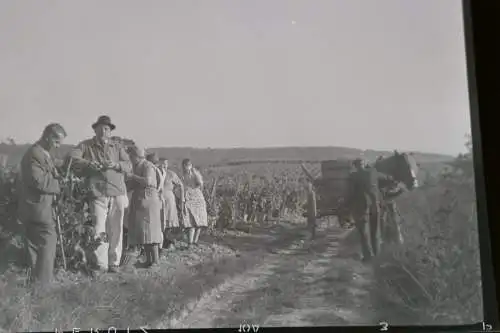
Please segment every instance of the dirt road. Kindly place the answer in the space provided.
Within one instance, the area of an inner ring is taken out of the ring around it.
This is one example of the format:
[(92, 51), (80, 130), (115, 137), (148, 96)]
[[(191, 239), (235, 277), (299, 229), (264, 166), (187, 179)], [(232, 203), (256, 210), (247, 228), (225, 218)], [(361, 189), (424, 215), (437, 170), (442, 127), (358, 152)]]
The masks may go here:
[[(72, 327), (91, 328), (119, 327), (176, 328), (238, 327), (242, 324), (265, 326), (323, 326), (377, 324), (389, 314), (396, 319), (402, 316), (390, 305), (372, 306), (381, 303), (373, 300), (372, 268), (362, 264), (356, 257), (358, 245), (356, 237), (347, 236), (347, 232), (333, 225), (321, 225), (316, 241), (309, 241), (305, 226), (298, 223), (282, 222), (274, 224), (257, 226), (249, 234), (231, 230), (220, 234), (216, 232), (204, 234), (200, 246), (187, 250), (179, 248), (168, 253), (157, 270), (133, 269), (129, 271), (124, 269), (121, 274), (102, 274), (92, 279), (67, 272), (59, 272), (60, 281), (48, 293), (20, 302), (26, 294), (20, 274), (15, 271), (5, 274), (0, 282), (2, 290), (0, 325), (14, 331), (47, 331), (56, 326), (70, 331)], [(380, 314), (380, 309), (389, 309), (385, 316)]]
[(242, 324), (265, 326), (314, 326), (379, 324), (378, 318), (372, 308), (369, 293), (371, 270), (359, 262), (351, 252), (340, 251), (339, 242), (348, 232), (337, 227), (328, 227), (320, 232), (320, 237), (314, 241), (299, 238), (285, 247), (277, 247), (263, 257), (259, 265), (250, 270), (235, 276), (205, 294), (190, 311), (185, 312), (176, 318), (158, 323), (157, 328), (187, 328), (238, 327)]

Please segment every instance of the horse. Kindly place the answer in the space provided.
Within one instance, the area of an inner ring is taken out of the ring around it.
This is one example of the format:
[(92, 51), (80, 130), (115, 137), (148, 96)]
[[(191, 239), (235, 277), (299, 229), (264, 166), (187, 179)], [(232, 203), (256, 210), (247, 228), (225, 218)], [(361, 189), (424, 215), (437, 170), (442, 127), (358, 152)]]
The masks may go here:
[[(403, 183), (408, 190), (418, 187), (418, 181), (416, 177), (418, 172), (418, 166), (414, 158), (411, 154), (395, 152), (392, 155), (379, 158), (372, 166), (379, 172), (389, 175), (398, 182)], [(335, 212), (330, 216), (336, 216), (341, 227), (353, 227), (353, 223), (351, 213), (344, 200), (344, 189), (340, 189), (340, 193), (338, 193), (339, 200), (338, 203), (326, 203), (335, 207)], [(324, 185), (325, 180), (324, 175), (319, 178), (315, 178), (309, 171), (304, 164), (301, 164), (301, 168), (309, 182), (311, 182), (320, 195), (325, 193), (328, 189)], [(353, 160), (342, 160), (343, 168), (349, 169), (352, 164)], [(317, 216), (318, 218), (331, 215), (326, 210)], [(391, 208), (391, 205), (385, 205), (386, 199), (382, 208)], [(388, 187), (393, 184), (384, 184), (383, 190)], [(307, 212), (303, 216), (308, 217)]]
[(379, 158), (373, 165), (376, 170), (382, 173), (392, 176), (395, 180), (404, 184), (408, 190), (412, 190), (418, 187), (419, 185), (417, 177), (418, 171), (418, 165), (412, 154), (404, 153), (399, 153), (398, 151), (394, 151), (393, 155), (386, 157)]
[(419, 187), (417, 176), (418, 172), (418, 165), (412, 155), (407, 153), (401, 153), (394, 151), (393, 155), (386, 157), (379, 158), (373, 165), (376, 170), (382, 173), (392, 176), (396, 181), (405, 185), (406, 189), (400, 188), (393, 189), (389, 184), (382, 184), (381, 189), (383, 196), (380, 221), (381, 225), (381, 237), (383, 243), (403, 243), (403, 238), (400, 230), (400, 226), (397, 220), (398, 211), (394, 199), (407, 190), (408, 192)]

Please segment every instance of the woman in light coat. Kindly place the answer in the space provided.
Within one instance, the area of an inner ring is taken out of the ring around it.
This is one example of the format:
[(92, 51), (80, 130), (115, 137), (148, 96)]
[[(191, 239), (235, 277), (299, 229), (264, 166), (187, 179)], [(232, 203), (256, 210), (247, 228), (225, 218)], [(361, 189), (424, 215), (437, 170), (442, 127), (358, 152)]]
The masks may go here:
[(185, 158), (182, 162), (182, 170), (181, 179), (184, 186), (185, 195), (181, 205), (183, 213), (182, 223), (184, 227), (188, 229), (188, 240), (189, 246), (196, 245), (198, 244), (201, 229), (208, 226), (208, 219), (206, 203), (202, 190), (203, 188), (203, 180), (200, 172), (193, 167), (191, 161)]
[(160, 212), (161, 208), (161, 202), (158, 189), (161, 181), (156, 167), (151, 162), (146, 160), (144, 149), (134, 147), (131, 151), (130, 156), (133, 163), (133, 173), (129, 178), (133, 185), (133, 190), (130, 205), (130, 213), (128, 231), (128, 243), (132, 246), (143, 246), (145, 251), (146, 259), (146, 266), (150, 267), (158, 265), (159, 261), (159, 246), (163, 241)]
[(173, 230), (180, 227), (179, 220), (179, 216), (176, 203), (176, 198), (174, 193), (174, 189), (178, 188), (181, 200), (185, 199), (184, 186), (181, 180), (177, 174), (168, 168), (168, 160), (164, 158), (161, 158), (159, 163), (162, 180), (161, 195), (163, 207), (162, 208), (162, 230), (164, 230), (164, 247), (168, 247), (173, 244), (173, 240), (169, 237)]

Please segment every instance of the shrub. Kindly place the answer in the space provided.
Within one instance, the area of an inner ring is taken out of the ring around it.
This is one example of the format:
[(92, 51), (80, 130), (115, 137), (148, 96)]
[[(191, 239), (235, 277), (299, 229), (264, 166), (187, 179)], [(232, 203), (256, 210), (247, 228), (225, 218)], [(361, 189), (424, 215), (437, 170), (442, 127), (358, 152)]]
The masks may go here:
[[(97, 246), (100, 240), (94, 240), (93, 233), (93, 229), (88, 211), (87, 198), (87, 190), (82, 181), (71, 174), (70, 181), (62, 186), (62, 194), (58, 202), (56, 210), (61, 229), (59, 234), (56, 260), (58, 267), (63, 265), (61, 246), (60, 240), (62, 240), (62, 244), (67, 263), (68, 270), (79, 270), (87, 271), (90, 263), (87, 259), (92, 250)], [(13, 168), (4, 168), (0, 170), (0, 237), (7, 243), (13, 243), (20, 244), (24, 235), (24, 231), (22, 223), (17, 218), (17, 196), (16, 189), (17, 171)], [(11, 242), (13, 238), (16, 242)]]
[(434, 184), (413, 191), (396, 200), (402, 214), (402, 231), (406, 242), (401, 246), (394, 246), (385, 250), (377, 260), (375, 267), (375, 277), (380, 287), (378, 291), (383, 294), (400, 307), (409, 309), (418, 314), (425, 323), (446, 324), (454, 324), (478, 322), (482, 320), (482, 298), (477, 217), (475, 206), (475, 191), (473, 177), (472, 150), (469, 144), (469, 152), (458, 156), (451, 165), (452, 169), (445, 174)]

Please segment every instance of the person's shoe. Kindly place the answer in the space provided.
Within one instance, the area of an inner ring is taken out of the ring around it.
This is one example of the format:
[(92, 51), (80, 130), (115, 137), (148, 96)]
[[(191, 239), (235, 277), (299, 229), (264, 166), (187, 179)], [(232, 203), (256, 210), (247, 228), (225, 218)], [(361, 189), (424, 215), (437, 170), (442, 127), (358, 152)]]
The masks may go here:
[(118, 273), (119, 271), (119, 267), (115, 265), (110, 265), (108, 269), (108, 272), (111, 273)]

